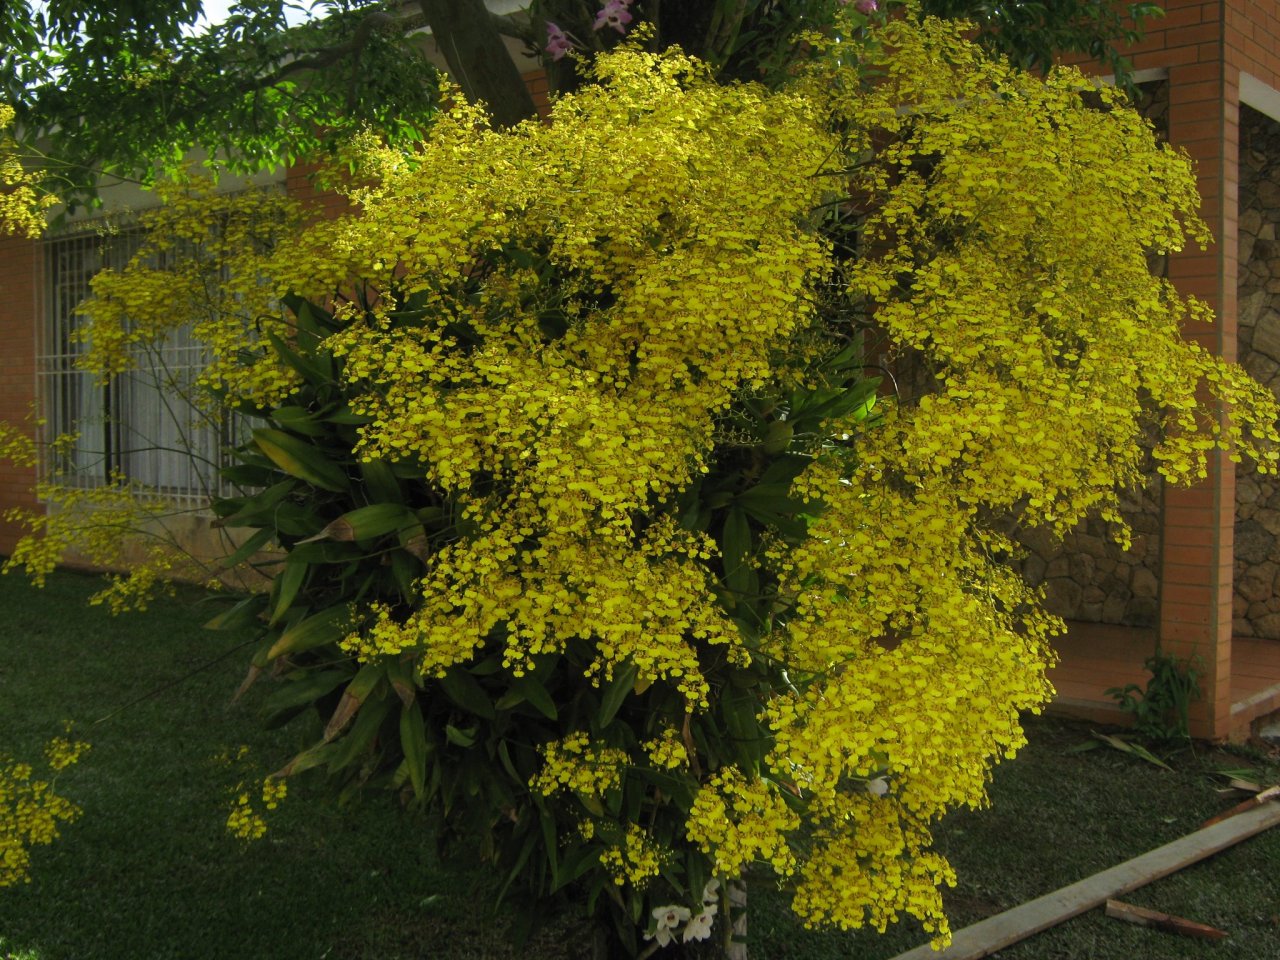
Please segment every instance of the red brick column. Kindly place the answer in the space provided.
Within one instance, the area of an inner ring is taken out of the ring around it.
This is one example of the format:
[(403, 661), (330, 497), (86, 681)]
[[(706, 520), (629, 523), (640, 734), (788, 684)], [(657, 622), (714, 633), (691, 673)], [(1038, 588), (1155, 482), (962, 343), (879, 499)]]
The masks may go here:
[[(1182, 333), (1212, 352), (1234, 361), (1236, 353), (1237, 204), (1238, 190), (1238, 72), (1228, 68), (1224, 38), (1226, 11), (1248, 0), (1166, 0), (1164, 17), (1147, 22), (1144, 40), (1127, 51), (1136, 70), (1165, 70), (1169, 81), (1169, 136), (1172, 143), (1186, 150), (1194, 162), (1202, 201), (1201, 214), (1216, 239), (1205, 251), (1194, 247), (1170, 258), (1169, 275), (1181, 294), (1194, 296), (1211, 306), (1217, 315), (1216, 324), (1187, 324)], [(1161, 647), (1175, 658), (1200, 658), (1204, 699), (1193, 706), (1192, 727), (1197, 736), (1226, 737), (1230, 726), (1231, 631), (1235, 485), (1233, 464), (1220, 453), (1209, 458), (1209, 478), (1191, 488), (1165, 485), (1159, 633)]]
[[(30, 431), (35, 429), (28, 419), (36, 399), (35, 362), (42, 246), (41, 242), (18, 238), (2, 238), (0, 242), (0, 420)], [(13, 506), (34, 506), (35, 471), (31, 468), (18, 468), (6, 461), (0, 461), (0, 513)], [(0, 554), (11, 551), (18, 532), (17, 528), (0, 520)]]
[[(1224, 317), (1229, 317), (1231, 324), (1224, 329), (1230, 359), (1236, 359), (1236, 300), (1238, 281), (1239, 128), (1242, 72), (1271, 88), (1269, 103), (1257, 106), (1268, 108), (1276, 120), (1275, 91), (1280, 91), (1280, 0), (1226, 0), (1222, 4), (1223, 41), (1222, 45), (1224, 118), (1223, 127), (1223, 239)], [(1224, 488), (1223, 495), (1233, 516), (1235, 492), (1233, 487)], [(1225, 561), (1231, 563), (1233, 542), (1228, 538)], [(1229, 592), (1221, 602), (1229, 607), (1232, 598)], [(1220, 734), (1228, 732), (1226, 727), (1218, 727)], [(1248, 730), (1234, 730), (1232, 734), (1242, 734)]]
[[(1196, 165), (1197, 183), (1202, 199), (1201, 213), (1216, 239), (1206, 250), (1190, 249), (1170, 259), (1170, 277), (1182, 294), (1194, 296), (1213, 307), (1218, 321), (1211, 325), (1188, 323), (1183, 335), (1228, 360), (1235, 360), (1237, 339), (1236, 318), (1238, 155), (1238, 99), (1228, 102), (1221, 19), (1216, 22), (1191, 23), (1165, 33), (1170, 95), (1169, 139), (1189, 153)], [(1193, 707), (1193, 732), (1203, 736), (1224, 736), (1229, 731), (1231, 700), (1231, 646), (1235, 484), (1233, 464), (1223, 454), (1210, 455), (1208, 480), (1191, 488), (1165, 487), (1164, 547), (1160, 626), (1161, 643), (1166, 652), (1180, 658), (1199, 657), (1204, 698)], [(1221, 3), (1189, 5), (1182, 13), (1221, 16)]]
[[(1170, 81), (1170, 139), (1188, 152), (1196, 163), (1203, 215), (1217, 240), (1207, 251), (1190, 250), (1170, 261), (1171, 277), (1181, 292), (1196, 296), (1213, 306), (1219, 321), (1213, 326), (1187, 325), (1185, 335), (1229, 360), (1237, 359), (1237, 320), (1240, 74), (1242, 70), (1275, 89), (1280, 88), (1280, 3), (1275, 0), (1169, 0), (1166, 16), (1134, 52), (1135, 68), (1167, 67)], [(1163, 648), (1179, 657), (1200, 655), (1205, 665), (1205, 696), (1192, 715), (1196, 734), (1224, 737), (1231, 732), (1231, 611), (1235, 512), (1234, 466), (1221, 454), (1211, 459), (1209, 480), (1191, 489), (1166, 488), (1161, 624)]]

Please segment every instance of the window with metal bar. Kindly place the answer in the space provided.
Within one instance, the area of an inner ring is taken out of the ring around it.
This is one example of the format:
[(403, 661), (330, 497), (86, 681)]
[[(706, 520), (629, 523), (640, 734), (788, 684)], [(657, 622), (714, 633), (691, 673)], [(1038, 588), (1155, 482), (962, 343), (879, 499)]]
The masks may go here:
[(135, 368), (104, 383), (76, 365), (87, 346), (78, 338), (85, 320), (77, 308), (90, 293), (90, 280), (102, 269), (124, 267), (139, 247), (143, 231), (135, 229), (112, 233), (87, 232), (46, 241), (45, 337), (37, 365), (47, 436), (72, 438), (51, 447), (45, 466), (46, 478), (63, 485), (96, 486), (118, 474), (163, 496), (195, 504), (220, 491), (218, 475), (232, 441), (228, 427), (215, 424), (192, 401), (196, 379), (205, 359), (204, 350), (184, 327), (171, 334), (164, 343), (139, 350)]

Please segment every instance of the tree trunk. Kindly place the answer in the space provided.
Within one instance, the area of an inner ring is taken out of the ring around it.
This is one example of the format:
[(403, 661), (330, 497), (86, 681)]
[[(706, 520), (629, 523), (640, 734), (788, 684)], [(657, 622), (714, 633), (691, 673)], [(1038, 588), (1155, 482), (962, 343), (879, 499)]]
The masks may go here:
[(726, 885), (725, 902), (730, 923), (725, 932), (725, 955), (728, 960), (748, 960), (747, 927), (747, 887), (745, 879), (727, 881)]
[(609, 931), (604, 927), (597, 924), (592, 927), (592, 935), (590, 960), (613, 960), (610, 956), (610, 942)]
[(537, 114), (533, 100), (488, 11), (483, 0), (420, 0), (421, 8), (438, 46), (447, 63), (450, 75), (471, 102), (484, 101), (496, 126), (508, 127)]

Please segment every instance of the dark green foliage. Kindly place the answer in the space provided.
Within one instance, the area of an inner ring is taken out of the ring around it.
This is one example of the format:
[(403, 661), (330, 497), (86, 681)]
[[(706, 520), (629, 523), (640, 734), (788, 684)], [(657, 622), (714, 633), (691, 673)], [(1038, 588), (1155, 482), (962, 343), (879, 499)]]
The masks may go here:
[(1144, 688), (1131, 683), (1122, 688), (1109, 688), (1104, 694), (1115, 699), (1122, 710), (1134, 716), (1134, 729), (1139, 735), (1159, 742), (1186, 741), (1189, 737), (1189, 706), (1202, 696), (1199, 681), (1201, 671), (1197, 662), (1180, 659), (1159, 650), (1144, 662), (1144, 668), (1152, 675)]
[(384, 11), (399, 5), (339, 2), (319, 11), (323, 18), (287, 29), (285, 0), (242, 0), (223, 23), (210, 28), (195, 27), (202, 5), (196, 0), (120, 3), (55, 2), (36, 5), (24, 1), (0, 5), (0, 100), (16, 108), (21, 143), (39, 153), (49, 174), (48, 187), (74, 203), (93, 200), (102, 173), (145, 181), (180, 166), (187, 151), (199, 147), (234, 172), (247, 172), (303, 160), (318, 160), (357, 131), (369, 126), (394, 140), (416, 140), (435, 112), (436, 73), (416, 45), (404, 39), (410, 25)]
[(936, 16), (971, 20), (979, 27), (982, 42), (991, 49), (1007, 57), (1015, 64), (1030, 69), (1045, 70), (1063, 53), (1083, 54), (1106, 65), (1122, 84), (1127, 82), (1131, 67), (1119, 50), (1141, 38), (1144, 24), (1165, 14), (1158, 3), (1117, 0), (1085, 0), (1005, 3), (988, 0), (923, 0), (923, 11)]

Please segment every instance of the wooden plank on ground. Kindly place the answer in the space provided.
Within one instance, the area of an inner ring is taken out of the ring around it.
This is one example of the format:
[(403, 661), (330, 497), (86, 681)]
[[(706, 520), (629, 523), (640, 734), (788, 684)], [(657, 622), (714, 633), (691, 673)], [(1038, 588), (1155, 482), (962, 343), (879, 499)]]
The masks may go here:
[(1261, 791), (1251, 798), (1226, 811), (1208, 819), (1201, 826), (1202, 828), (1210, 826), (1235, 816), (1252, 808), (1256, 805), (1280, 798), (1280, 784)]
[(1175, 934), (1202, 939), (1219, 940), (1229, 936), (1226, 931), (1182, 917), (1148, 909), (1110, 898), (1106, 903), (1105, 913), (1107, 917)]
[(1251, 810), (1195, 832), (1133, 859), (956, 932), (949, 948), (935, 952), (928, 943), (899, 955), (892, 960), (976, 960), (1076, 916), (1113, 898), (1168, 875), (1280, 823), (1280, 804), (1259, 804)]

